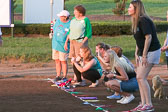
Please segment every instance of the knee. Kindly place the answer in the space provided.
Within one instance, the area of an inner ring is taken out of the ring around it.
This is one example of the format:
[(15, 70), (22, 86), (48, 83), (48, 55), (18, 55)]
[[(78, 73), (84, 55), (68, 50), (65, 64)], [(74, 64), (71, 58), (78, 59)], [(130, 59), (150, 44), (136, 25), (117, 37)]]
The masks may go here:
[(61, 64), (67, 64), (67, 61), (61, 61)]
[(56, 63), (60, 63), (60, 60), (58, 59), (55, 60)]
[(114, 85), (115, 84), (110, 81), (107, 82), (105, 82), (105, 84), (107, 87), (112, 89)]

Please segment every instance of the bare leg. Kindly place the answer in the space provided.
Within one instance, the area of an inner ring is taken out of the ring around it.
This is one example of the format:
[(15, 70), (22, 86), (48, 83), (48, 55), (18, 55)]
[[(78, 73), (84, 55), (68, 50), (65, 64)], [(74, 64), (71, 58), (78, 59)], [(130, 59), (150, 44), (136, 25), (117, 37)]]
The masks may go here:
[(140, 64), (137, 68), (137, 79), (139, 86), (140, 94), (141, 98), (141, 102), (143, 106), (145, 104), (152, 105), (151, 98), (151, 94), (150, 87), (147, 80), (147, 75), (148, 77), (149, 73), (151, 70), (153, 66), (153, 64), (148, 64), (147, 66), (143, 66)]
[(67, 75), (68, 70), (68, 66), (67, 61), (61, 61), (62, 69), (63, 73), (63, 77), (66, 77)]
[(61, 62), (58, 58), (57, 60), (55, 60), (56, 65), (56, 69), (57, 77), (59, 76), (60, 78), (61, 74)]

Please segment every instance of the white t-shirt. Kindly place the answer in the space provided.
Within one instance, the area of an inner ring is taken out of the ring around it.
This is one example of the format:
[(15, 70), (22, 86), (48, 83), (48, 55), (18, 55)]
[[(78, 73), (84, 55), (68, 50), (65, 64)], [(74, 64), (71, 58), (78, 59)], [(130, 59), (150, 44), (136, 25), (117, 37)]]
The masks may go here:
[(0, 26), (0, 35), (2, 35), (1, 28)]

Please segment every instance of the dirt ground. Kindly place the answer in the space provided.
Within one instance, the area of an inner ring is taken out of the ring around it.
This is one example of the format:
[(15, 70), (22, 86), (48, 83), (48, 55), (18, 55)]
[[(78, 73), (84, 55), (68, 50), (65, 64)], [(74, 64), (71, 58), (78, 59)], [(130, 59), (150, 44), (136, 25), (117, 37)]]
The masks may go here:
[[(54, 62), (46, 63), (33, 63), (35, 64), (29, 63), (25, 64), (15, 63), (10, 63), (8, 62), (0, 64), (0, 86), (1, 84), (0, 91), (0, 112), (102, 112), (106, 110), (110, 112), (119, 112), (131, 109), (138, 105), (138, 103), (140, 100), (139, 92), (135, 92), (134, 95), (136, 97), (131, 103), (124, 105), (116, 103), (116, 100), (110, 100), (105, 97), (112, 94), (112, 93), (105, 88), (101, 82), (98, 87), (94, 88), (89, 88), (88, 86), (91, 82), (87, 82), (87, 87), (81, 87), (75, 88), (76, 92), (82, 92), (77, 96), (81, 96), (80, 95), (97, 97), (99, 101), (97, 102), (90, 102), (90, 104), (83, 104), (84, 102), (77, 97), (74, 96), (69, 93), (64, 91), (59, 88), (51, 86), (53, 84), (44, 79), (50, 78), (54, 78), (56, 73), (55, 68)], [(153, 89), (152, 92), (152, 101), (155, 108), (155, 112), (168, 112), (168, 106), (167, 108), (168, 100), (165, 98), (160, 100), (156, 98), (153, 98)], [(149, 82), (151, 82), (150, 80), (153, 76), (159, 74), (163, 79), (168, 79), (168, 72), (165, 65), (156, 65), (152, 70), (149, 77)], [(68, 78), (72, 78), (73, 74), (72, 68), (73, 67), (69, 66)], [(104, 110), (96, 110), (95, 106), (99, 106), (101, 105)], [(168, 86), (165, 86), (164, 88), (166, 96), (168, 93)]]
[[(110, 100), (105, 97), (112, 94), (112, 93), (105, 88), (101, 82), (98, 87), (94, 88), (89, 88), (88, 86), (90, 82), (87, 82), (88, 85), (84, 87), (75, 88), (76, 92), (81, 92), (78, 95), (90, 96), (97, 97), (99, 101), (97, 102), (91, 102), (88, 104), (83, 104), (84, 102), (78, 98), (69, 93), (64, 91), (59, 88), (51, 86), (53, 84), (44, 79), (50, 78), (54, 78), (56, 75), (54, 62), (46, 63), (27, 63), (25, 64), (17, 62), (1, 62), (0, 67), (0, 112), (102, 112), (106, 110), (110, 112), (120, 112), (125, 110), (129, 110), (137, 106), (140, 100), (139, 92), (135, 92), (134, 95), (136, 97), (131, 103), (124, 105), (116, 103), (116, 100)], [(153, 98), (153, 90), (151, 90), (152, 97), (152, 101), (155, 108), (155, 112), (168, 112), (168, 106), (167, 108), (168, 101), (165, 97), (160, 100), (156, 98)], [(168, 70), (166, 69), (166, 65), (156, 65), (152, 70), (148, 78), (151, 85), (151, 78), (156, 75), (160, 75), (163, 79), (168, 79)], [(91, 19), (89, 20), (123, 20), (124, 18), (123, 16), (117, 17), (116, 16), (102, 15), (104, 16), (96, 15), (87, 16)], [(72, 66), (69, 66), (68, 78), (73, 78), (73, 73)], [(168, 96), (168, 86), (164, 87), (165, 92), (165, 96)], [(103, 106), (102, 109), (104, 110), (96, 110), (97, 106)], [(124, 20), (131, 20), (127, 15)], [(161, 18), (153, 18), (159, 20)], [(100, 79), (100, 83), (101, 81), (103, 79)]]

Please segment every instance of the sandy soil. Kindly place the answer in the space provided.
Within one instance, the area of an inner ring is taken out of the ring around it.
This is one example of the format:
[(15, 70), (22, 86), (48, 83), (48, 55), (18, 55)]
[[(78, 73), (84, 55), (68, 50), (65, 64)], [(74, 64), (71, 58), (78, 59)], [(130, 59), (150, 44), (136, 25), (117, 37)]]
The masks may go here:
[[(102, 110), (96, 111), (96, 107), (89, 105), (84, 105), (82, 101), (78, 98), (56, 87), (51, 87), (52, 83), (43, 79), (50, 78), (54, 78), (56, 73), (55, 72), (55, 66), (53, 61), (49, 63), (34, 63), (36, 64), (29, 63), (25, 64), (15, 63), (4, 63), (0, 64), (0, 86), (1, 84), (0, 93), (0, 112), (68, 112), (102, 112)], [(137, 98), (130, 103), (126, 105), (116, 104), (116, 100), (112, 100), (106, 99), (106, 96), (112, 94), (111, 92), (107, 91), (103, 84), (101, 82), (97, 88), (89, 88), (88, 86), (91, 82), (87, 82), (87, 86), (85, 87), (79, 87), (74, 89), (78, 92), (81, 92), (82, 95), (93, 96), (98, 98), (99, 102), (90, 103), (96, 105), (106, 105), (102, 108), (112, 112), (120, 112), (124, 110), (128, 110), (133, 108), (137, 105), (140, 100), (139, 92), (135, 92), (134, 95)], [(152, 92), (152, 101), (155, 108), (155, 112), (167, 112), (167, 107), (168, 101), (164, 96), (164, 99), (160, 100), (156, 98), (153, 98), (153, 89)], [(165, 65), (158, 65), (153, 68), (150, 74), (149, 79), (149, 83), (152, 76), (157, 74), (166, 79), (168, 79), (168, 73)], [(68, 78), (72, 78), (73, 73), (71, 65), (69, 68)], [(164, 88), (166, 95), (168, 92), (168, 86), (165, 86)]]

